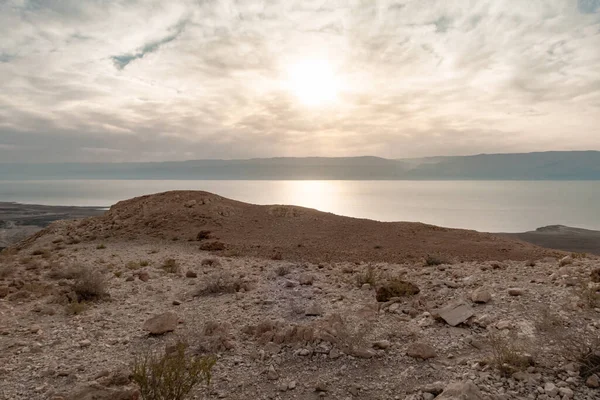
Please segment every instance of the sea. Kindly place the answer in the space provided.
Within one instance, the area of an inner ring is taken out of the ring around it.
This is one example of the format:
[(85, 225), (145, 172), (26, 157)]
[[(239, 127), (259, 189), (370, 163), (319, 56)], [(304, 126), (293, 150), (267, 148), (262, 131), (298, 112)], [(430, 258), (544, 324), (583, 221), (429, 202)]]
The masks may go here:
[(414, 221), (448, 227), (470, 229), (487, 232), (521, 232), (533, 230), (539, 227), (558, 224), (589, 229), (600, 230), (600, 181), (309, 181), (295, 180), (291, 181), (187, 180), (46, 180), (42, 181), (0, 181), (0, 202), (15, 202), (31, 204), (108, 207), (121, 200), (143, 195), (172, 190), (203, 190), (236, 200), (257, 204), (292, 204), (346, 216), (384, 221)]

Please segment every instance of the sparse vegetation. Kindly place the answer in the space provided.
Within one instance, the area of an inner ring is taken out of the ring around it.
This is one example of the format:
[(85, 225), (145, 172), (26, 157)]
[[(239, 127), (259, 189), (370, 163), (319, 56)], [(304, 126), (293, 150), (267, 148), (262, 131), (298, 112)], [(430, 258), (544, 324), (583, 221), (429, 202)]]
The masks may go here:
[(376, 298), (378, 302), (385, 302), (390, 300), (395, 297), (402, 297), (415, 295), (419, 293), (420, 289), (414, 284), (410, 282), (404, 280), (399, 277), (394, 277), (389, 279), (388, 279), (382, 284), (377, 287)]
[(86, 311), (89, 307), (87, 303), (88, 302), (79, 302), (75, 301), (73, 302), (67, 303), (65, 306), (65, 311), (67, 315), (78, 315)]
[(578, 290), (578, 294), (581, 300), (584, 307), (593, 308), (600, 307), (600, 293), (596, 285), (592, 283), (590, 284), (584, 281), (580, 283)]
[(139, 264), (141, 267), (145, 267), (149, 265), (151, 263), (147, 260), (141, 260), (139, 263)]
[(203, 251), (221, 251), (225, 249), (225, 245), (223, 242), (217, 241), (213, 241), (211, 242), (207, 242), (200, 245), (199, 249)]
[(444, 259), (438, 256), (430, 255), (428, 255), (425, 259), (425, 265), (428, 266), (436, 266), (441, 265), (447, 263)]
[(195, 297), (228, 293), (234, 293), (240, 291), (241, 289), (248, 290), (248, 285), (239, 278), (227, 273), (218, 273), (208, 276), (196, 292)]
[(0, 279), (3, 279), (8, 278), (13, 275), (14, 271), (14, 267), (11, 266), (7, 264), (3, 265), (0, 265)]
[(148, 352), (136, 358), (132, 370), (132, 380), (139, 386), (142, 399), (147, 400), (182, 400), (187, 398), (193, 388), (202, 383), (210, 384), (212, 369), (217, 359), (211, 356), (203, 357), (196, 357), (186, 354), (186, 344), (178, 343), (175, 347), (174, 351), (160, 355), (155, 352)]
[(364, 272), (360, 273), (356, 276), (356, 282), (358, 287), (362, 287), (365, 284), (369, 284), (373, 287), (378, 283), (379, 275), (373, 266), (369, 265)]
[(96, 249), (100, 250), (102, 249), (106, 249), (106, 246), (103, 244), (98, 244), (96, 247)]
[(211, 231), (207, 230), (202, 230), (197, 234), (196, 239), (199, 241), (205, 240), (210, 238)]
[(126, 264), (126, 268), (130, 270), (136, 270), (140, 268), (141, 268), (141, 264), (137, 262), (133, 261), (131, 261)]
[(88, 301), (96, 301), (105, 298), (108, 294), (106, 290), (106, 283), (103, 275), (98, 271), (93, 270), (89, 268), (82, 268), (75, 281), (72, 288), (77, 297), (77, 302)]
[(161, 266), (161, 269), (168, 273), (178, 273), (180, 270), (180, 266), (178, 262), (174, 259), (170, 258), (165, 260)]
[(218, 259), (214, 258), (206, 258), (201, 261), (201, 265), (204, 266), (220, 266), (220, 263)]
[(275, 271), (276, 275), (282, 277), (288, 275), (291, 271), (289, 265), (280, 265), (276, 267)]
[(489, 339), (489, 343), (491, 350), (491, 355), (490, 364), (504, 375), (509, 376), (515, 372), (524, 370), (532, 364), (532, 358), (526, 354), (524, 345), (513, 337), (503, 337), (495, 332), (490, 332)]

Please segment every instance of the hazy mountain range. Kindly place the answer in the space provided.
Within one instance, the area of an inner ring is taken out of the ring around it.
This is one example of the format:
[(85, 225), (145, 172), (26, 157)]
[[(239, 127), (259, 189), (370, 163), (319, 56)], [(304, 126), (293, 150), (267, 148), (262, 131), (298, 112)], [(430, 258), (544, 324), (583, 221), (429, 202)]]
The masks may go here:
[(0, 180), (93, 179), (145, 179), (252, 180), (458, 180), (600, 180), (600, 151), (561, 151), (556, 152), (521, 153), (517, 154), (492, 154), (404, 159), (387, 159), (371, 156), (332, 158), (318, 157), (296, 158), (273, 158), (238, 160), (196, 160), (176, 162), (95, 163), (16, 164), (12, 163), (0, 163)]

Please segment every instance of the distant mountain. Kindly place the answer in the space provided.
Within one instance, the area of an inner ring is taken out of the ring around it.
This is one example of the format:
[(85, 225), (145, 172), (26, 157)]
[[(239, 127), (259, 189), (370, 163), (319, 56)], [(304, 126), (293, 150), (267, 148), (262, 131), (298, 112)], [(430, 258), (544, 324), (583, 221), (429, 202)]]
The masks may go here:
[(567, 151), (513, 154), (485, 154), (468, 156), (435, 157), (408, 159), (387, 159), (375, 157), (353, 157), (331, 158), (322, 157), (249, 159), (245, 160), (198, 160), (175, 162), (113, 163), (0, 164), (0, 180), (67, 179), (136, 179), (229, 180), (600, 180), (600, 151)]

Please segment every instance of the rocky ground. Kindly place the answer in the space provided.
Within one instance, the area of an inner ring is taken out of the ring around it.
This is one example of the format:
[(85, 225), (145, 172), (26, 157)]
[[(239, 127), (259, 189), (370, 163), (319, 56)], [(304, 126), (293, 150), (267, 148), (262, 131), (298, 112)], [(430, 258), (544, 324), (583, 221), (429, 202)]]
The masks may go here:
[[(130, 380), (132, 362), (150, 350), (163, 351), (180, 342), (187, 343), (189, 353), (218, 356), (210, 385), (195, 388), (191, 398), (260, 399), (398, 399), (402, 400), (461, 399), (595, 399), (600, 397), (598, 370), (600, 366), (600, 260), (595, 256), (573, 255), (514, 261), (503, 259), (438, 263), (434, 258), (392, 262), (346, 261), (317, 262), (251, 257), (224, 249), (210, 252), (198, 248), (213, 240), (177, 241), (156, 238), (118, 239), (96, 235), (85, 238), (78, 234), (78, 226), (91, 226), (91, 222), (59, 223), (19, 246), (5, 251), (0, 258), (0, 399), (101, 399), (122, 400), (139, 398), (136, 386)], [(104, 295), (81, 299), (81, 282), (103, 283)]]

